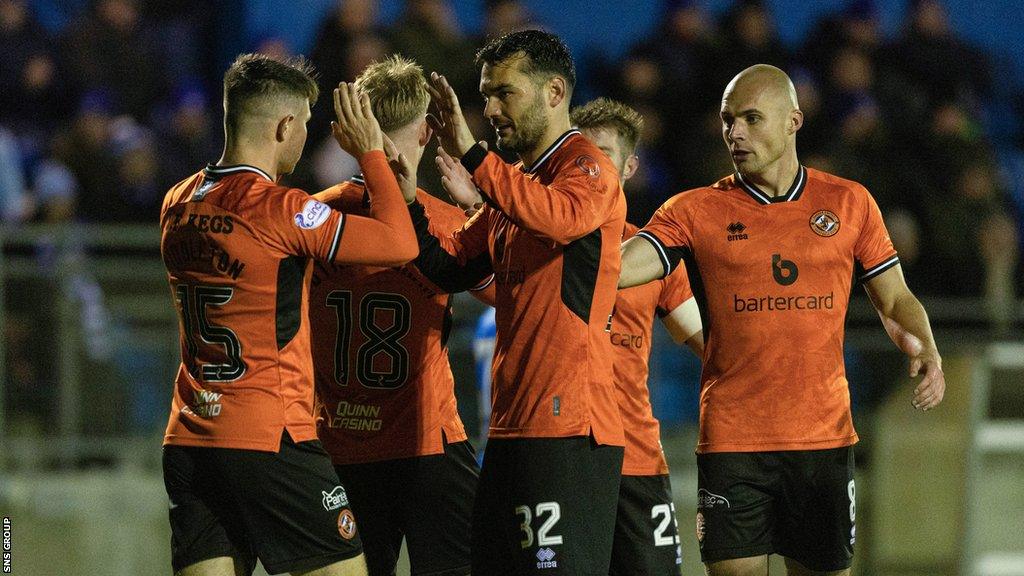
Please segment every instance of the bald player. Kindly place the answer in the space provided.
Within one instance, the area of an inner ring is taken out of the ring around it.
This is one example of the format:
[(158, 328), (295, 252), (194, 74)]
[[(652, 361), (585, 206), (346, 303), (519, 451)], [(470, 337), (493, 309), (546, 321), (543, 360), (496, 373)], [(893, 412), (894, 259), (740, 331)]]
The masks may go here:
[(795, 137), (804, 122), (792, 83), (783, 70), (759, 64), (741, 72), (726, 86), (721, 105), (722, 132), (737, 171), (712, 185), (678, 194), (666, 202), (636, 237), (624, 243), (620, 288), (642, 284), (671, 273), (684, 261), (700, 309), (706, 344), (702, 377), (700, 430), (697, 449), (698, 477), (697, 533), (703, 561), (710, 576), (767, 575), (768, 553), (784, 555), (788, 575), (849, 574), (855, 539), (855, 492), (852, 445), (856, 442), (842, 357), (844, 319), (854, 276), (863, 283), (886, 328), (910, 359), (910, 376), (923, 376), (913, 395), (912, 406), (925, 412), (941, 403), (946, 383), (925, 309), (907, 287), (898, 260), (874, 199), (861, 184), (799, 165)]

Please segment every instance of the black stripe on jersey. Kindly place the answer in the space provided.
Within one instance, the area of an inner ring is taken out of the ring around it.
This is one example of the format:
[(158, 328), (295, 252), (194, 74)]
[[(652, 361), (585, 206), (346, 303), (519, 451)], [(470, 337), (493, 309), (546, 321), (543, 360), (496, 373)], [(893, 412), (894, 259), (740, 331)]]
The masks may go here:
[(756, 201), (761, 204), (768, 205), (766, 204), (785, 202), (798, 200), (801, 196), (807, 182), (806, 169), (800, 165), (796, 178), (785, 195), (772, 197), (761, 190), (755, 185), (746, 181), (742, 175), (738, 171), (734, 175), (736, 180), (742, 189)]
[(414, 262), (418, 270), (438, 287), (448, 293), (466, 291), (478, 285), (490, 274), (494, 274), (489, 252), (485, 251), (464, 264), (460, 264), (458, 259), (445, 251), (438, 240), (429, 231), (429, 220), (425, 213), (424, 206), (417, 200), (409, 205), (409, 212), (417, 237), (420, 252)]
[(344, 213), (340, 213), (339, 222), (333, 238), (331, 247), (326, 260), (327, 263), (333, 264), (337, 255), (340, 244), (340, 239), (341, 239), (346, 218)]
[(681, 248), (679, 251), (686, 270), (693, 295), (698, 308), (701, 321), (704, 342), (708, 343), (711, 332), (711, 325), (706, 292), (699, 266), (693, 253), (689, 248)]
[(673, 271), (679, 260), (678, 256), (674, 258), (670, 257), (670, 250), (666, 248), (664, 244), (653, 234), (647, 231), (641, 230), (635, 235), (646, 240), (652, 244), (656, 250), (662, 262), (664, 273), (662, 278), (666, 277)]
[(585, 323), (589, 323), (591, 310), (601, 261), (602, 237), (601, 230), (597, 229), (585, 236), (569, 243), (564, 249), (562, 254), (561, 299), (564, 304)]
[(859, 262), (857, 263), (858, 273), (858, 280), (861, 282), (865, 282), (877, 276), (883, 272), (899, 264), (899, 260), (898, 256), (892, 256), (892, 257), (877, 265), (869, 270), (863, 270), (863, 269)]
[(442, 326), (440, 344), (442, 350), (446, 350), (453, 325), (453, 295), (449, 293), (446, 303)]
[(274, 180), (267, 173), (260, 169), (253, 166), (243, 164), (226, 166), (217, 166), (212, 164), (208, 164), (204, 171), (206, 176), (211, 179), (215, 179), (239, 172), (247, 171), (256, 173), (273, 182)]
[(277, 287), (276, 312), (275, 318), (277, 347), (280, 351), (292, 340), (297, 333), (301, 324), (301, 313), (303, 282), (306, 262), (305, 258), (297, 256), (289, 256), (279, 263)]
[(542, 154), (533, 164), (530, 168), (524, 171), (528, 174), (534, 174), (552, 154), (556, 151), (572, 136), (576, 134), (580, 134), (579, 130), (575, 129), (570, 129), (562, 135), (552, 144)]

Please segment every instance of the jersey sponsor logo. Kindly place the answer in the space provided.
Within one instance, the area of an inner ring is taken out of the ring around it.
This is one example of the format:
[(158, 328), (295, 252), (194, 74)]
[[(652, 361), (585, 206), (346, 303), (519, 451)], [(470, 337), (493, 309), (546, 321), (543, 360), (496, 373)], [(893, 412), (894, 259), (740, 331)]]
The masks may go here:
[(611, 335), (611, 342), (613, 346), (620, 346), (626, 348), (630, 348), (639, 350), (643, 348), (644, 344), (644, 340), (642, 335), (634, 335), (626, 333), (612, 332)]
[(539, 548), (536, 554), (537, 561), (537, 569), (544, 569), (557, 568), (558, 566), (557, 560), (555, 560), (556, 553), (549, 547)]
[(595, 159), (588, 155), (581, 155), (576, 160), (576, 164), (579, 169), (590, 177), (595, 178), (600, 175), (600, 168)]
[(772, 254), (772, 271), (774, 280), (779, 284), (785, 286), (789, 286), (796, 282), (799, 273), (798, 268), (795, 262), (782, 259), (781, 255), (777, 254)]
[(302, 229), (309, 230), (315, 229), (322, 225), (328, 218), (330, 214), (330, 208), (325, 204), (313, 199), (306, 201), (301, 211), (294, 216), (296, 226)]
[(222, 408), (220, 401), (222, 394), (203, 390), (194, 390), (194, 404), (184, 407), (183, 412), (209, 419), (220, 415)]
[(744, 233), (747, 227), (741, 222), (737, 221), (729, 224), (726, 228), (728, 233), (727, 237), (727, 241), (746, 240), (749, 238), (748, 234)]
[(337, 486), (330, 492), (321, 491), (323, 497), (322, 503), (326, 511), (332, 511), (349, 505), (347, 494), (341, 485)]
[(329, 418), (329, 428), (361, 431), (378, 431), (382, 429), (383, 422), (381, 418), (381, 406), (376, 406), (350, 403), (342, 400), (338, 405), (334, 415)]
[(508, 270), (497, 271), (494, 273), (495, 283), (499, 285), (513, 285), (522, 284), (525, 280), (525, 269), (514, 269)]
[(345, 508), (339, 514), (337, 524), (340, 535), (347, 540), (351, 540), (356, 534), (356, 524), (353, 513), (349, 509)]
[(824, 295), (774, 296), (770, 295), (746, 298), (734, 294), (734, 312), (788, 311), (793, 310), (831, 310), (834, 306), (834, 292)]
[(838, 216), (834, 213), (828, 210), (819, 210), (810, 217), (809, 224), (812, 230), (818, 235), (824, 237), (830, 237), (836, 234), (840, 228), (840, 222)]
[(712, 493), (705, 489), (702, 488), (698, 490), (698, 509), (712, 509), (716, 506), (720, 506), (724, 505), (727, 509), (731, 507), (729, 502), (725, 497)]

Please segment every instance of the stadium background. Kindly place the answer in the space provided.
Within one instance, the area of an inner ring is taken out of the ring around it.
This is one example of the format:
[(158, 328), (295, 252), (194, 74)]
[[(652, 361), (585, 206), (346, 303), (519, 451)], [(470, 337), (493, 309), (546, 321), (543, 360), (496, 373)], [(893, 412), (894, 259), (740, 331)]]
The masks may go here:
[[(248, 1), (0, 0), (0, 294), (4, 344), (0, 353), (0, 511), (12, 520), (14, 574), (158, 574), (170, 571), (166, 503), (159, 472), (159, 449), (177, 357), (175, 320), (157, 250), (159, 200), (167, 186), (218, 157), (221, 142), (218, 81), (235, 54), (253, 50), (308, 54), (322, 71), (323, 87), (352, 76), (368, 61), (396, 49), (455, 80), (469, 115), (479, 120), (472, 53), (489, 31), (537, 24), (565, 37), (581, 70), (575, 104), (600, 94), (618, 97), (642, 110), (649, 124), (640, 150), (641, 172), (627, 187), (633, 220), (640, 224), (663, 199), (681, 189), (707, 183), (730, 170), (714, 119), (724, 82), (745, 66), (762, 60), (783, 66), (796, 79), (808, 121), (797, 143), (804, 162), (862, 181), (877, 195), (912, 286), (928, 308), (946, 364), (947, 400), (927, 416), (912, 412), (904, 359), (894, 351), (860, 290), (852, 298), (846, 353), (858, 431), (858, 549), (854, 573), (868, 575), (1024, 574), (1024, 352), (1019, 254), (1024, 190), (1024, 4), (1011, 0), (877, 1), (721, 0), (702, 2), (355, 0)], [(693, 531), (697, 361), (670, 345), (660, 329), (652, 362), (651, 388), (673, 474), (686, 574), (700, 574)], [(324, 142), (329, 108), (322, 99), (314, 114), (304, 160), (291, 182), (313, 191), (349, 175), (353, 163)], [(460, 297), (451, 347), (461, 411), (469, 430), (479, 425), (471, 339), (480, 304)], [(424, 161), (423, 181), (437, 179)]]

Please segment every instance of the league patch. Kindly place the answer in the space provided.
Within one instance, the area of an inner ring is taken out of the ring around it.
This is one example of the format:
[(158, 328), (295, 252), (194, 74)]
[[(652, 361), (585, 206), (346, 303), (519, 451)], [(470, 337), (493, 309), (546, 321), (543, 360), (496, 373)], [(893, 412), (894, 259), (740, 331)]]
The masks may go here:
[(577, 167), (586, 174), (593, 178), (600, 176), (600, 168), (596, 160), (588, 155), (581, 155), (576, 160)]
[(836, 214), (828, 210), (819, 210), (811, 216), (809, 223), (812, 230), (818, 235), (824, 237), (829, 237), (835, 235), (839, 230), (840, 226), (840, 222)]
[(325, 204), (313, 199), (306, 201), (301, 211), (294, 215), (296, 226), (302, 229), (309, 230), (315, 229), (322, 225), (328, 218), (330, 214), (330, 208)]
[(342, 510), (338, 517), (337, 525), (338, 525), (339, 534), (346, 540), (351, 540), (356, 534), (356, 524), (354, 516), (348, 508)]

